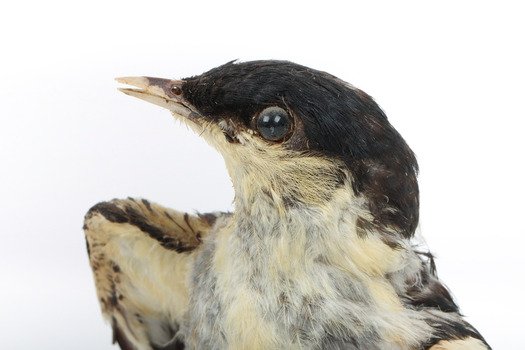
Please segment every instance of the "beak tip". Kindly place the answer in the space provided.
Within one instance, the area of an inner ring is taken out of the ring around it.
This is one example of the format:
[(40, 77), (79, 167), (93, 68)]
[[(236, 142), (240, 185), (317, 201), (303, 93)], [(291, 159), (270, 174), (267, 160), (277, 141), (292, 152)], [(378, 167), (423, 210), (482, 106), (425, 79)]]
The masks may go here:
[(167, 109), (174, 113), (183, 117), (189, 117), (191, 114), (191, 110), (180, 102), (178, 97), (169, 97), (165, 89), (165, 85), (168, 83), (177, 83), (166, 79), (143, 77), (119, 77), (114, 79), (120, 83), (131, 86), (133, 88), (123, 87), (116, 87), (119, 91), (127, 95), (138, 98)]
[(118, 77), (114, 79), (119, 83), (120, 83), (137, 87), (142, 88), (144, 88), (150, 85), (149, 79), (146, 77)]

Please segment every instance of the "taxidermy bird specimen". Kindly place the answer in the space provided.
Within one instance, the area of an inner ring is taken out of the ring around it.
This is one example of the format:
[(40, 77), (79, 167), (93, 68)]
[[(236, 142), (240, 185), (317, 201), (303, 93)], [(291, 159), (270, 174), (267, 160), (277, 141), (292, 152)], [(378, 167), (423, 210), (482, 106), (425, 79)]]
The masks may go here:
[(124, 93), (164, 107), (216, 148), (224, 158), (235, 192), (234, 213), (218, 212), (192, 215), (166, 208), (144, 199), (131, 198), (98, 203), (86, 215), (84, 228), (98, 296), (104, 315), (113, 327), (114, 339), (122, 349), (422, 349), (491, 349), (481, 335), (465, 321), (447, 289), (437, 278), (432, 256), (417, 249), (412, 239), (418, 223), (419, 198), (416, 157), (370, 96), (332, 75), (286, 61), (254, 61), (241, 63), (231, 62), (200, 75), (180, 80), (140, 77), (118, 78), (119, 82), (135, 87), (120, 89)]

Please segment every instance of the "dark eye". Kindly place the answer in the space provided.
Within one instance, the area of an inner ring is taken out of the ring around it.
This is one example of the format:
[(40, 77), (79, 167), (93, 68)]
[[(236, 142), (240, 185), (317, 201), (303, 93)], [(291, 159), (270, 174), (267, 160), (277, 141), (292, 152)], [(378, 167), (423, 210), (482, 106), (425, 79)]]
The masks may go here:
[(257, 129), (262, 137), (268, 140), (273, 141), (279, 141), (283, 139), (290, 131), (291, 127), (291, 119), (288, 113), (283, 109), (279, 107), (270, 107), (263, 110), (257, 117)]

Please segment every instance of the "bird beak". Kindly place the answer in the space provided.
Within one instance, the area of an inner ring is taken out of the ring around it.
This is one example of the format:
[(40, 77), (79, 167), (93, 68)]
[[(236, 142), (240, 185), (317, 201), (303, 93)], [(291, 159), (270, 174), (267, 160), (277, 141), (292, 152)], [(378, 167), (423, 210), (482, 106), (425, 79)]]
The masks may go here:
[(147, 77), (124, 77), (115, 79), (117, 82), (136, 87), (137, 88), (118, 88), (118, 90), (126, 94), (146, 101), (165, 108), (169, 110), (175, 115), (189, 119), (199, 124), (198, 119), (203, 117), (182, 97), (182, 81), (171, 80), (167, 79)]

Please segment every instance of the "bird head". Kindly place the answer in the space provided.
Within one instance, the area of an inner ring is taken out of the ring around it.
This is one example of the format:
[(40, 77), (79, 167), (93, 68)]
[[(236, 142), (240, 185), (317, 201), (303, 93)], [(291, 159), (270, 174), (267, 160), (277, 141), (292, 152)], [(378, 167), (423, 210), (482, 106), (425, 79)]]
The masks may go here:
[(339, 191), (346, 191), (353, 200), (360, 201), (369, 215), (357, 220), (358, 229), (364, 234), (369, 230), (395, 231), (405, 237), (412, 237), (418, 222), (418, 208), (417, 163), (414, 155), (403, 139), (391, 125), (383, 112), (370, 96), (347, 83), (329, 74), (289, 62), (271, 61), (230, 62), (197, 76), (176, 80), (145, 77), (117, 78), (119, 82), (137, 87), (119, 89), (125, 93), (164, 107), (203, 137), (221, 153), (224, 158), (236, 191), (236, 201), (253, 202), (263, 197), (282, 208), (302, 206), (322, 206), (331, 200)]

